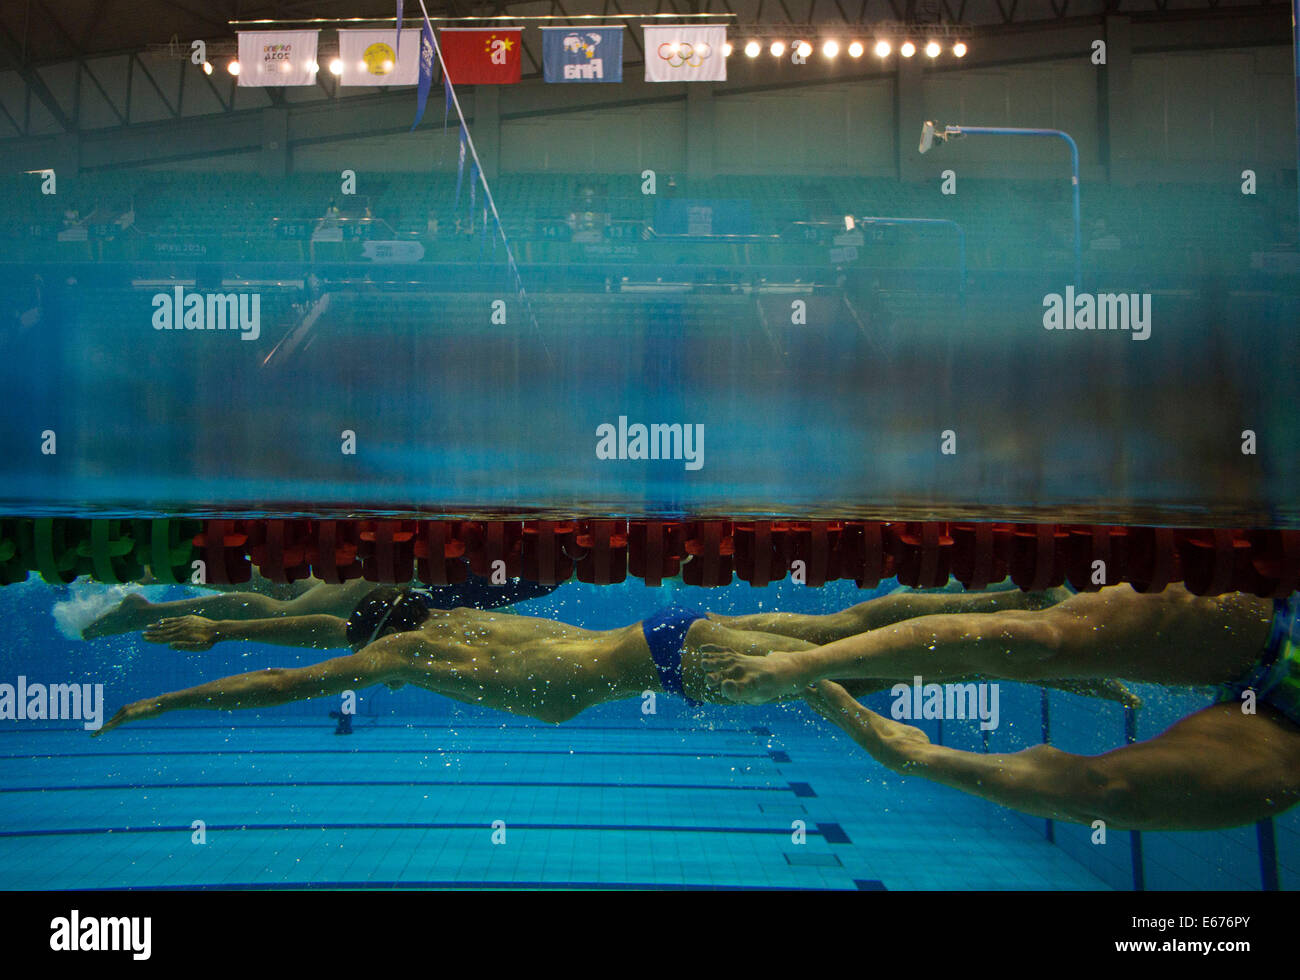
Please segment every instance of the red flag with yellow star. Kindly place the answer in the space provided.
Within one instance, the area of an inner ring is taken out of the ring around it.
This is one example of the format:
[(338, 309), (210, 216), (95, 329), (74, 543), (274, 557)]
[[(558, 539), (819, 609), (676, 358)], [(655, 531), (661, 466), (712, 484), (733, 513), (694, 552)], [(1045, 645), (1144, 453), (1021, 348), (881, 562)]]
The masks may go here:
[(440, 32), (447, 76), (453, 84), (514, 84), (520, 82), (522, 58), (521, 28), (493, 29), (443, 28)]

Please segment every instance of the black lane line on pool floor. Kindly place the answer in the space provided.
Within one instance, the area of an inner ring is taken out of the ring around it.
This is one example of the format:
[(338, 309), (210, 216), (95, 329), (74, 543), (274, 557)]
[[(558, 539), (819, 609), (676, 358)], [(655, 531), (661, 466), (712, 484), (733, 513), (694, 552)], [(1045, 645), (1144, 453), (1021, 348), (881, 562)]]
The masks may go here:
[(789, 793), (791, 789), (788, 785), (750, 786), (699, 784), (604, 782), (590, 781), (470, 780), (413, 780), (323, 781), (300, 780), (296, 781), (258, 781), (183, 783), (137, 783), (70, 785), (30, 787), (0, 787), (0, 794), (56, 792), (134, 790), (163, 790), (324, 787), (475, 787), (590, 788), (640, 790), (667, 790)]
[[(202, 732), (259, 729), (330, 733), (335, 722), (322, 720), (315, 722), (286, 723), (254, 722), (237, 724), (137, 724), (132, 726), (133, 731), (189, 731)], [(751, 735), (770, 736), (771, 732), (764, 728), (710, 728), (703, 730), (695, 726), (669, 726), (651, 727), (646, 725), (636, 727), (628, 726), (574, 725), (566, 731), (609, 732), (635, 734), (647, 733)], [(396, 732), (407, 730), (478, 730), (502, 732), (502, 726), (482, 723), (464, 723), (449, 720), (445, 723), (404, 723), (394, 720), (378, 721), (378, 716), (353, 714), (354, 722), (373, 722), (362, 728)], [(85, 735), (85, 730), (79, 727), (58, 728), (28, 726), (4, 728), (0, 735), (43, 734)], [(513, 718), (511, 722), (512, 730), (546, 732), (554, 730), (552, 725)]]
[[(488, 825), (481, 823), (312, 823), (298, 824), (208, 824), (206, 830), (209, 834), (220, 832), (289, 832), (345, 830), (394, 830), (398, 831), (459, 830), (483, 831)], [(789, 829), (781, 827), (722, 827), (644, 824), (576, 824), (514, 823), (510, 830), (619, 832), (741, 834), (754, 835), (789, 836)], [(151, 834), (160, 833), (191, 834), (194, 828), (186, 826), (171, 826), (70, 828), (24, 831), (0, 831), (0, 839), (117, 834)], [(821, 830), (809, 829), (806, 834), (820, 836)]]
[(419, 749), (375, 749), (342, 747), (331, 749), (264, 749), (252, 748), (219, 750), (156, 750), (54, 753), (0, 755), (0, 761), (133, 757), (178, 757), (201, 756), (218, 757), (248, 755), (270, 756), (275, 755), (421, 755), (500, 755), (658, 757), (751, 759), (770, 761), (767, 754), (731, 752), (606, 750), (561, 748), (551, 749), (488, 749), (448, 748), (439, 746)]
[[(433, 881), (351, 881), (242, 883), (220, 884), (123, 886), (85, 890), (106, 892), (127, 891), (258, 891), (303, 890), (526, 890), (561, 891), (578, 890), (622, 891), (629, 890), (662, 891), (797, 891), (805, 892), (840, 891), (844, 889), (804, 885), (757, 885), (698, 883), (612, 882), (503, 881), (469, 882), (453, 880)], [(885, 890), (881, 882), (853, 880), (859, 890)]]

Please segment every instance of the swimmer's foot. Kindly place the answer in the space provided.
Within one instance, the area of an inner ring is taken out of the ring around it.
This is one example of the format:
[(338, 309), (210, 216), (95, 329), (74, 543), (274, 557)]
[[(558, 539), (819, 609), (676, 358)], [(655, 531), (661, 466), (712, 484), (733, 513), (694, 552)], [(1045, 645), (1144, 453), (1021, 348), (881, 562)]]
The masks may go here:
[(798, 661), (792, 652), (774, 652), (766, 657), (745, 655), (723, 647), (707, 644), (700, 647), (702, 667), (706, 673), (706, 687), (729, 701), (748, 704), (764, 704), (789, 695), (799, 694), (806, 683), (800, 676)]
[(86, 626), (82, 631), (82, 637), (86, 640), (129, 632), (142, 628), (150, 623), (152, 605), (140, 594), (134, 593), (124, 597), (119, 604)]
[(127, 705), (120, 709), (106, 722), (97, 730), (92, 732), (92, 737), (97, 737), (125, 723), (149, 719), (157, 716), (163, 713), (160, 702), (155, 701), (138, 701)]

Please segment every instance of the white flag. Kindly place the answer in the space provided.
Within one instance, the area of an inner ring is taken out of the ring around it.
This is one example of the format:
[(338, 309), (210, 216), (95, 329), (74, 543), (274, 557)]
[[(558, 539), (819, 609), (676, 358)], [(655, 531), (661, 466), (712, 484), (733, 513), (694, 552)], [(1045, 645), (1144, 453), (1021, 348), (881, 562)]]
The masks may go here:
[(339, 30), (340, 54), (343, 70), (339, 80), (342, 85), (357, 86), (397, 86), (414, 85), (418, 83), (420, 49), (419, 28), (402, 30), (408, 41), (399, 47), (407, 52), (399, 57), (394, 47), (395, 32), (391, 30)]
[(316, 82), (318, 30), (299, 31), (274, 31), (238, 32), (239, 86), (295, 86), (312, 85)]
[(727, 30), (724, 25), (701, 26), (648, 26), (644, 28), (645, 50), (645, 80), (650, 82), (726, 81), (726, 60), (722, 52)]

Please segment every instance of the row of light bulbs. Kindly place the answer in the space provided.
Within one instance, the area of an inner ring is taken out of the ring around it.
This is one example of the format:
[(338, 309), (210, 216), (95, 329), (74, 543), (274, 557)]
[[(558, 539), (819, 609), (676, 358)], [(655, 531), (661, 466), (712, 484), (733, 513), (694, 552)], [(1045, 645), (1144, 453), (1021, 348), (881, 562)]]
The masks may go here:
[[(841, 50), (840, 43), (832, 38), (822, 43), (822, 55), (829, 59), (837, 58)], [(894, 49), (889, 40), (879, 39), (874, 46), (874, 52), (878, 58), (888, 58)], [(791, 46), (791, 50), (805, 58), (813, 53), (813, 45), (805, 40), (797, 40)], [(931, 39), (924, 46), (924, 54), (933, 59), (942, 54), (943, 48), (937, 40)], [(757, 58), (762, 51), (762, 46), (758, 40), (750, 40), (743, 49), (746, 57)], [(899, 53), (906, 58), (912, 58), (917, 52), (917, 46), (910, 40), (906, 40), (899, 46)], [(862, 42), (854, 40), (847, 47), (848, 56), (857, 59), (866, 52)], [(770, 43), (769, 50), (772, 57), (782, 57), (787, 49), (785, 42), (777, 40)], [(951, 54), (958, 58), (964, 57), (969, 49), (963, 41), (957, 41), (951, 45)], [(732, 51), (732, 44), (724, 43), (723, 54), (730, 57)]]
[[(822, 55), (830, 60), (836, 58), (841, 51), (839, 41), (829, 39), (822, 43)], [(791, 50), (805, 58), (813, 53), (813, 45), (807, 41), (798, 39), (791, 46)], [(893, 50), (890, 41), (881, 39), (874, 46), (874, 54), (881, 59), (889, 57)], [(942, 45), (936, 40), (931, 39), (924, 46), (924, 54), (931, 59), (937, 58), (942, 52)], [(755, 58), (761, 54), (762, 46), (758, 40), (749, 40), (743, 49), (746, 57)], [(859, 58), (866, 52), (862, 42), (855, 40), (849, 43), (846, 50), (850, 58)], [(899, 54), (905, 58), (912, 58), (917, 52), (917, 46), (910, 40), (906, 40), (899, 46)], [(772, 57), (782, 57), (787, 49), (785, 42), (776, 39), (768, 46)], [(951, 54), (958, 58), (964, 57), (969, 49), (963, 41), (955, 41), (951, 47)], [(329, 71), (336, 76), (342, 75), (344, 68), (343, 60), (336, 58), (329, 63)], [(238, 60), (231, 60), (227, 65), (227, 71), (235, 77), (241, 72)], [(732, 43), (728, 42), (723, 45), (723, 56), (731, 56), (733, 49)], [(206, 61), (202, 66), (206, 74), (212, 74), (213, 66)], [(318, 66), (313, 64), (308, 66), (312, 72), (318, 71)]]
[[(329, 71), (336, 76), (342, 76), (344, 69), (344, 62), (339, 58), (335, 58), (328, 64)], [(226, 66), (227, 71), (233, 76), (239, 76), (241, 69), (241, 65), (237, 59), (232, 59)], [(211, 75), (214, 69), (210, 62), (204, 62), (202, 68), (206, 74)], [(309, 71), (313, 73), (319, 71), (319, 66), (313, 62), (308, 62), (306, 66)], [(384, 66), (386, 71), (392, 71), (392, 62), (385, 62)], [(287, 72), (291, 68), (286, 64), (283, 69)]]

